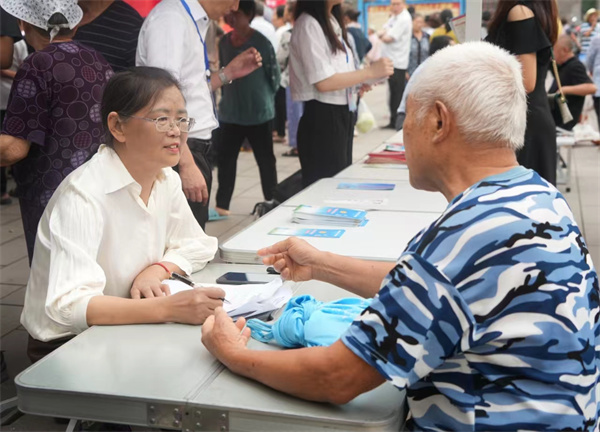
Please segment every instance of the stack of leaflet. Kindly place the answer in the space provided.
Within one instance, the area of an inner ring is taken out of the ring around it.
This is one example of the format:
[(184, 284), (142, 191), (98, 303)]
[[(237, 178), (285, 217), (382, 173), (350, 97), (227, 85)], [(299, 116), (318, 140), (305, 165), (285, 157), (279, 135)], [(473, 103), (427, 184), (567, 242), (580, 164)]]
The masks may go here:
[(363, 226), (367, 221), (367, 212), (363, 210), (358, 210), (335, 207), (316, 207), (304, 205), (300, 205), (294, 210), (291, 222), (316, 226), (356, 227)]
[(405, 149), (403, 145), (399, 144), (388, 144), (383, 151), (379, 152), (369, 153), (369, 157), (365, 163), (368, 164), (406, 164)]

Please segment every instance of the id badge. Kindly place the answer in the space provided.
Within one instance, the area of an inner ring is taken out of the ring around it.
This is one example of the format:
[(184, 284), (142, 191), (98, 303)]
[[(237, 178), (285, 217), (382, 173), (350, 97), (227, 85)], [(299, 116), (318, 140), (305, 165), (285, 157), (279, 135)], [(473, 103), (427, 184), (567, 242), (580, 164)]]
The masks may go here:
[(354, 90), (354, 86), (346, 89), (348, 103), (349, 109), (352, 113), (353, 112), (357, 111), (357, 102)]

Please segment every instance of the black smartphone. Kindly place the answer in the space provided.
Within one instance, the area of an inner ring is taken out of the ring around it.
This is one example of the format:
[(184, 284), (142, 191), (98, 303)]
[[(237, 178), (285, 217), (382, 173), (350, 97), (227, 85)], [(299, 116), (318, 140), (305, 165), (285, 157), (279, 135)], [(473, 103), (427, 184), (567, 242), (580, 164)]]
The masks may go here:
[(228, 272), (219, 277), (216, 281), (217, 284), (228, 284), (232, 285), (251, 284), (264, 284), (268, 283), (272, 281), (278, 277), (278, 275), (269, 274), (265, 273), (252, 273), (232, 272)]

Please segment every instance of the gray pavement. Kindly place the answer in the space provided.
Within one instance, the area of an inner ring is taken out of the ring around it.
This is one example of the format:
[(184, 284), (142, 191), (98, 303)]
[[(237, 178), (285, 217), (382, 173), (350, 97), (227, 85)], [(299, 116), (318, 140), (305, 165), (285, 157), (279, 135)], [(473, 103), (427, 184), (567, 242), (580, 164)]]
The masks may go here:
[[(18, 203), (0, 207), (0, 348), (4, 351), (11, 379), (0, 386), (0, 396), (3, 401), (14, 396), (16, 392), (12, 381), (16, 375), (31, 364), (26, 355), (27, 333), (19, 322), (23, 304), (29, 269)], [(594, 261), (600, 263), (600, 150), (594, 146), (584, 146), (573, 149), (571, 191), (565, 195), (584, 234)], [(241, 153), (238, 162), (238, 174), (231, 209), (232, 214), (228, 219), (208, 223), (206, 229), (207, 233), (218, 238), (220, 243), (241, 230), (256, 219), (250, 214), (256, 203), (263, 201), (258, 170), (252, 153)], [(20, 431), (60, 431), (66, 429), (66, 425), (56, 423), (53, 419), (26, 415), (1, 430)], [(357, 160), (376, 147), (395, 132), (385, 129), (376, 129), (355, 139), (354, 156)], [(386, 114), (385, 87), (378, 87), (366, 96), (366, 100), (380, 125), (387, 124), (389, 120)], [(282, 157), (282, 153), (287, 150), (287, 145), (275, 144), (279, 182), (300, 169), (298, 159)], [(212, 195), (216, 193), (216, 180)], [(399, 252), (404, 245), (399, 245)]]

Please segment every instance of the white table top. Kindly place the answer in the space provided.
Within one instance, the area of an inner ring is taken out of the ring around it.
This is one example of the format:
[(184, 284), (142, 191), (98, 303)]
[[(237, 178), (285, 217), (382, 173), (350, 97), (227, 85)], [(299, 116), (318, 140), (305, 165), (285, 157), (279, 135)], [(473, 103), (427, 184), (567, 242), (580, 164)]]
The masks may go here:
[(301, 205), (342, 207), (346, 208), (370, 210), (426, 212), (441, 214), (446, 208), (448, 204), (442, 194), (416, 190), (408, 181), (385, 181), (385, 183), (394, 184), (394, 190), (390, 191), (370, 190), (359, 190), (337, 189), (339, 183), (381, 183), (381, 181), (358, 179), (350, 179), (337, 177), (319, 180), (282, 204), (284, 206), (295, 206)]
[[(365, 227), (342, 228), (347, 231), (339, 238), (325, 238), (303, 237), (309, 243), (319, 249), (346, 256), (370, 260), (395, 262), (401, 254), (410, 240), (422, 229), (429, 225), (439, 216), (435, 213), (415, 212), (400, 212), (372, 211), (367, 214), (368, 223)], [(220, 255), (226, 262), (247, 263), (260, 263), (261, 259), (255, 254), (258, 250), (283, 240), (287, 236), (273, 235), (268, 234), (275, 228), (291, 228), (296, 229), (309, 228), (328, 229), (337, 227), (330, 227), (291, 223), (294, 207), (278, 207), (220, 245)]]
[[(15, 380), (19, 397), (19, 407), (23, 412), (48, 416), (74, 418), (155, 427), (197, 430), (219, 430), (217, 425), (224, 414), (229, 430), (245, 431), (260, 430), (365, 430), (397, 430), (403, 415), (404, 394), (387, 384), (361, 396), (343, 406), (306, 402), (229, 373), (202, 345), (200, 327), (176, 324), (153, 324), (155, 325), (101, 326), (92, 327), (23, 372)], [(313, 281), (294, 284), (295, 294), (311, 294), (325, 301), (351, 296), (345, 291), (328, 284)], [(191, 276), (195, 281), (210, 283), (227, 271), (265, 271), (264, 266), (209, 264), (206, 269)], [(248, 345), (254, 349), (279, 349), (253, 340)], [(204, 425), (196, 427), (196, 413)]]
[(368, 179), (372, 181), (388, 180), (393, 181), (409, 181), (409, 171), (406, 165), (390, 164), (365, 164), (364, 159), (343, 170), (335, 176), (335, 178), (354, 179)]

